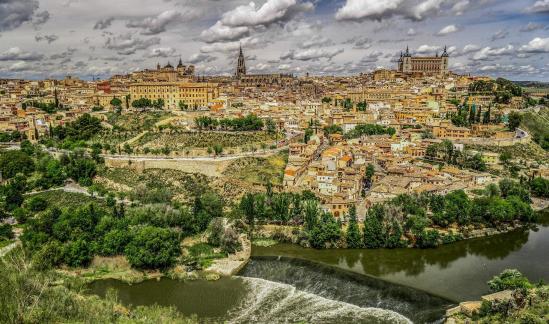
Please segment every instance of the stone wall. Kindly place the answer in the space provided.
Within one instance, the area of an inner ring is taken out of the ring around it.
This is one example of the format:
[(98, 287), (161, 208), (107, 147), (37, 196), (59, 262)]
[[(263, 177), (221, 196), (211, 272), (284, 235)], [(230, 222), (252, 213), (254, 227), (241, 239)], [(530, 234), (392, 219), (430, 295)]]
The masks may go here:
[(190, 160), (166, 159), (120, 158), (105, 158), (105, 166), (112, 168), (126, 168), (142, 172), (148, 169), (166, 169), (177, 170), (189, 173), (199, 173), (207, 176), (214, 177), (220, 176), (225, 169), (232, 161), (230, 160), (221, 160), (217, 161), (213, 160)]

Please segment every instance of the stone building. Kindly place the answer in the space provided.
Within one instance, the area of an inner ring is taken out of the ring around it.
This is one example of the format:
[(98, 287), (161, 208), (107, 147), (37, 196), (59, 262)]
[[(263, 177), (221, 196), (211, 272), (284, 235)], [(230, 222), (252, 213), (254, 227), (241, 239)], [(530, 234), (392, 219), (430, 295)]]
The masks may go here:
[(180, 109), (178, 104), (181, 102), (187, 105), (189, 109), (194, 109), (207, 106), (209, 102), (219, 97), (219, 87), (217, 83), (195, 82), (144, 82), (132, 83), (129, 87), (132, 102), (141, 98), (146, 98), (152, 101), (163, 99), (165, 104), (163, 108), (174, 110)]
[(434, 57), (415, 57), (409, 52), (409, 48), (407, 46), (405, 53), (400, 56), (398, 63), (398, 71), (402, 73), (409, 74), (438, 75), (443, 75), (449, 73), (448, 60), (449, 62), (449, 57), (446, 46), (442, 55), (440, 57), (438, 54)]

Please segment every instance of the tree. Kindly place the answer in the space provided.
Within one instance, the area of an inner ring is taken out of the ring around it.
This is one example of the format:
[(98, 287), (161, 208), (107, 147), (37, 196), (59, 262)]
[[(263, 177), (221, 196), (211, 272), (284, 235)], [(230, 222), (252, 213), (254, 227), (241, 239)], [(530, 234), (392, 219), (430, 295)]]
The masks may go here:
[(174, 264), (177, 258), (181, 253), (179, 240), (177, 234), (173, 231), (169, 229), (161, 228), (150, 226), (146, 226), (138, 228), (132, 233), (132, 237), (125, 249), (125, 254), (129, 262), (132, 267), (147, 269), (165, 268)]
[(35, 165), (33, 159), (27, 154), (21, 151), (15, 150), (5, 151), (0, 153), (0, 170), (3, 179), (9, 179), (14, 177), (17, 173), (21, 173), (25, 175), (31, 174), (35, 170)]
[(110, 256), (119, 255), (123, 253), (127, 245), (131, 239), (130, 233), (125, 229), (113, 229), (105, 234), (102, 239), (100, 253), (105, 256)]
[(266, 121), (266, 129), (269, 134), (273, 134), (276, 133), (276, 125), (272, 118), (268, 118)]
[(509, 115), (509, 117), (508, 126), (511, 131), (515, 131), (520, 125), (522, 121), (522, 116), (520, 113), (516, 112), (511, 112)]
[(110, 101), (110, 104), (115, 107), (119, 107), (122, 105), (122, 101), (119, 98), (115, 97)]
[(383, 235), (383, 230), (382, 221), (385, 216), (385, 210), (382, 205), (376, 204), (369, 209), (366, 216), (364, 221), (364, 225), (363, 242), (365, 247), (370, 248), (379, 248), (384, 246), (385, 239)]
[(255, 205), (255, 198), (253, 194), (249, 193), (247, 193), (241, 200), (240, 204), (240, 208), (244, 214), (245, 217), (250, 227), (250, 232), (253, 233), (253, 231), (255, 223), (256, 212)]
[(305, 202), (304, 216), (305, 224), (305, 228), (307, 231), (311, 231), (316, 225), (318, 221), (319, 209), (319, 208), (318, 204), (316, 200), (309, 200)]
[(185, 111), (189, 109), (188, 103), (187, 105), (184, 101), (181, 101), (181, 99), (178, 103), (178, 105), (180, 109)]
[(213, 147), (213, 150), (216, 156), (217, 156), (221, 155), (223, 151), (223, 147), (219, 144), (215, 144)]
[(349, 210), (349, 223), (346, 235), (346, 240), (348, 248), (352, 248), (354, 249), (362, 247), (362, 236), (357, 221), (356, 208), (353, 204)]
[(63, 246), (63, 259), (65, 264), (72, 267), (78, 267), (87, 266), (91, 261), (93, 257), (93, 252), (92, 254), (90, 243), (82, 238), (74, 241), (70, 241)]
[(325, 248), (328, 243), (332, 246), (335, 246), (337, 242), (341, 237), (341, 231), (340, 227), (338, 223), (332, 215), (328, 213), (323, 213), (320, 219), (313, 227), (309, 232), (309, 241), (312, 247), (319, 249), (321, 248)]
[(537, 197), (545, 198), (549, 198), (549, 179), (548, 179), (541, 177), (537, 177), (530, 182), (530, 189), (533, 195)]

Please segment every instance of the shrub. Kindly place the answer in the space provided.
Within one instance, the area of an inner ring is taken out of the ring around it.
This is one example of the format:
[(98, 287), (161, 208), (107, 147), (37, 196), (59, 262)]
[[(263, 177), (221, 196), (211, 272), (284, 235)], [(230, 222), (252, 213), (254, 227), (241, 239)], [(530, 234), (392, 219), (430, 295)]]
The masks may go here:
[(506, 269), (499, 275), (492, 278), (488, 283), (490, 290), (496, 292), (505, 290), (510, 289), (516, 289), (520, 288), (524, 289), (528, 289), (533, 287), (529, 281), (522, 273), (515, 269)]
[(422, 249), (427, 248), (434, 248), (438, 246), (439, 245), (439, 241), (440, 235), (438, 231), (434, 230), (423, 230), (416, 238), (416, 245)]
[(130, 241), (125, 249), (125, 254), (129, 262), (133, 267), (149, 269), (169, 267), (175, 263), (176, 259), (181, 253), (179, 240), (177, 234), (171, 230), (167, 229), (150, 226), (145, 226), (135, 230)]

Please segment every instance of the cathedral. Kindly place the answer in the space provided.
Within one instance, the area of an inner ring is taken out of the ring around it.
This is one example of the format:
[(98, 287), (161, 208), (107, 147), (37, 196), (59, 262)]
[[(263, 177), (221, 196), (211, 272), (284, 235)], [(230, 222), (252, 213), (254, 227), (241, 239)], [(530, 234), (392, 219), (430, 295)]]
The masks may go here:
[(242, 47), (240, 47), (239, 54), (237, 61), (237, 65), (234, 77), (238, 84), (245, 87), (271, 87), (275, 86), (286, 87), (290, 86), (297, 80), (294, 76), (290, 74), (247, 74), (247, 71), (245, 61), (245, 57), (243, 53)]
[(448, 62), (449, 58), (446, 47), (445, 46), (444, 51), (440, 57), (437, 52), (436, 57), (413, 57), (411, 53), (410, 54), (409, 49), (407, 46), (405, 53), (401, 53), (398, 63), (398, 71), (402, 73), (409, 74), (438, 75), (443, 75), (449, 72)]

